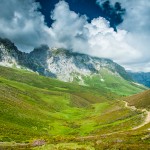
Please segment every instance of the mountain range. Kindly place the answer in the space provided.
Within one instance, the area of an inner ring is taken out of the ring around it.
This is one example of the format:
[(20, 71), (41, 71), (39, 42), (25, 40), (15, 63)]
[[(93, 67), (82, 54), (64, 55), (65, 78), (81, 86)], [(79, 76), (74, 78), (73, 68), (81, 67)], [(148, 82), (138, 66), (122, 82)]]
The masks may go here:
[[(49, 77), (56, 78), (62, 81), (75, 83), (86, 86), (102, 87), (117, 93), (121, 95), (128, 95), (131, 91), (128, 89), (135, 89), (130, 93), (133, 94), (139, 92), (139, 87), (143, 88), (142, 86), (135, 83), (125, 69), (121, 66), (109, 59), (93, 57), (88, 55), (77, 53), (65, 49), (59, 48), (50, 48), (46, 45), (42, 45), (38, 48), (36, 48), (32, 51), (30, 53), (26, 53), (18, 50), (18, 48), (9, 40), (0, 38), (0, 65), (11, 67), (24, 69), (35, 72), (42, 75)], [(118, 88), (120, 88), (119, 93), (118, 92)]]
[[(94, 74), (99, 74), (102, 69), (104, 68), (108, 70), (112, 73), (117, 75), (123, 77), (124, 79), (131, 80), (131, 78), (125, 70), (125, 69), (116, 63), (109, 59), (92, 57), (88, 55), (77, 53), (72, 52), (68, 50), (59, 48), (51, 48), (51, 49), (47, 46), (46, 45), (42, 45), (41, 47), (35, 49), (29, 53), (25, 53), (18, 50), (17, 48), (10, 40), (6, 39), (0, 39), (0, 61), (1, 65), (9, 66), (24, 67), (32, 70), (39, 73), (39, 74), (52, 77), (55, 77), (61, 80), (69, 82), (73, 82), (77, 77), (79, 79), (78, 80), (82, 81), (82, 77), (87, 76)], [(102, 76), (101, 79), (103, 78)]]

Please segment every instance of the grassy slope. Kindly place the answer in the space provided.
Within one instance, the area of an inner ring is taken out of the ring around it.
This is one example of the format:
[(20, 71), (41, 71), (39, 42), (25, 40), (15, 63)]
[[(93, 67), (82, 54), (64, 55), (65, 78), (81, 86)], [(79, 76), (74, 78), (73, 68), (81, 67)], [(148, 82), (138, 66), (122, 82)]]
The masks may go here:
[[(0, 134), (0, 141), (7, 142), (11, 141), (20, 142), (30, 142), (36, 139), (44, 139), (52, 143), (61, 141), (67, 142), (72, 140), (74, 144), (70, 144), (69, 147), (80, 147), (84, 148), (93, 147), (100, 147), (99, 144), (95, 145), (98, 139), (95, 139), (93, 143), (86, 142), (82, 143), (83, 140), (75, 142), (77, 137), (96, 135), (102, 135), (104, 144), (105, 145), (101, 144), (101, 146), (111, 145), (113, 141), (117, 138), (113, 135), (115, 137), (106, 138), (109, 136), (103, 136), (105, 134), (114, 132), (130, 130), (133, 127), (139, 124), (143, 120), (141, 112), (132, 111), (124, 107), (124, 103), (120, 101), (109, 101), (118, 97), (110, 92), (105, 89), (99, 88), (92, 89), (88, 87), (83, 87), (78, 85), (66, 83), (37, 75), (37, 74), (19, 70), (2, 67), (0, 67)], [(138, 141), (142, 133), (146, 134), (145, 129), (139, 132), (133, 133), (138, 137), (139, 135)], [(130, 133), (128, 136), (132, 139), (133, 137), (132, 143), (138, 142), (134, 135)], [(48, 146), (48, 149), (56, 147), (68, 146), (67, 144), (61, 145), (52, 145)], [(128, 140), (125, 135), (120, 137), (125, 139), (127, 144), (129, 139)], [(148, 141), (147, 143), (147, 139), (144, 144), (146, 148)], [(118, 138), (121, 135), (117, 135)]]
[(139, 94), (134, 95), (126, 98), (125, 100), (128, 102), (130, 103), (128, 104), (135, 106), (137, 108), (148, 108), (146, 109), (150, 110), (150, 90), (148, 90)]
[[(86, 83), (90, 85), (92, 87), (96, 87), (101, 89), (102, 88), (109, 90), (112, 92), (118, 94), (116, 95), (121, 95), (126, 96), (138, 93), (143, 91), (144, 89), (145, 91), (145, 87), (143, 86), (139, 86), (135, 84), (132, 82), (125, 80), (119, 76), (117, 75), (112, 74), (111, 72), (105, 69), (102, 69), (100, 73), (100, 75), (93, 75), (93, 77), (86, 77), (85, 79)], [(103, 81), (100, 80), (103, 79)]]
[[(0, 110), (1, 114), (0, 117), (1, 121), (1, 125), (0, 129), (2, 134), (1, 140), (4, 141), (14, 140), (17, 141), (23, 141), (31, 138), (32, 137), (39, 137), (44, 136), (47, 132), (47, 128), (58, 127), (58, 131), (56, 131), (55, 135), (64, 130), (58, 126), (63, 122), (61, 122), (63, 113), (58, 113), (64, 110), (67, 111), (67, 110), (71, 112), (70, 116), (82, 115), (83, 117), (84, 112), (78, 110), (77, 108), (84, 107), (88, 107), (92, 103), (101, 102), (106, 101), (106, 97), (98, 95), (98, 92), (94, 92), (90, 95), (87, 93), (92, 93), (89, 89), (83, 88), (77, 85), (73, 85), (69, 84), (43, 77), (33, 73), (1, 67), (0, 74)], [(66, 134), (66, 132), (70, 132), (68, 127), (63, 129), (68, 131), (63, 133)], [(55, 124), (54, 120), (61, 120), (59, 121)]]

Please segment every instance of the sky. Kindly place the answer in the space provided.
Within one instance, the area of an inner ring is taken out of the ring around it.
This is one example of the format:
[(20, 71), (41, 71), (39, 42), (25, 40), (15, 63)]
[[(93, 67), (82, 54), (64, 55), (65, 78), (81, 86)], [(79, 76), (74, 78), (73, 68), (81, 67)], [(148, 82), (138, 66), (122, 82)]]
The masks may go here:
[(87, 54), (92, 56), (109, 58), (123, 66), (128, 70), (131, 70), (135, 72), (150, 72), (150, 43), (149, 45), (150, 37), (150, 0), (79, 0), (17, 0), (1, 0), (0, 7), (1, 12), (0, 15), (0, 37), (9, 39), (16, 44), (17, 47), (22, 51), (29, 52), (42, 44), (47, 44), (50, 48), (52, 47), (65, 48), (71, 51)]

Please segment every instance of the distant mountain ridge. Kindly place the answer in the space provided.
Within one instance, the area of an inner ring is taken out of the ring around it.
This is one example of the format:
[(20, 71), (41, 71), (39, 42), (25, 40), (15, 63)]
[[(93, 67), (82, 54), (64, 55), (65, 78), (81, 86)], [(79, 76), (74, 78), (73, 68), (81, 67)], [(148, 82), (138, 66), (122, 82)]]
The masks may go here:
[(76, 79), (82, 81), (82, 77), (84, 76), (88, 76), (94, 74), (99, 74), (100, 70), (104, 68), (108, 70), (113, 74), (120, 76), (127, 80), (131, 80), (130, 76), (127, 73), (124, 68), (119, 65), (111, 60), (109, 59), (92, 57), (88, 55), (70, 52), (70, 51), (63, 49), (56, 49), (58, 48), (49, 49), (49, 47), (45, 45), (43, 45), (39, 48), (35, 48), (32, 52), (28, 53), (20, 52), (17, 48), (10, 40), (6, 39), (0, 39), (0, 63), (1, 65), (10, 66), (25, 67), (30, 69), (43, 75), (57, 78), (64, 81), (71, 82)]
[(137, 82), (146, 86), (150, 88), (150, 72), (129, 72), (129, 74), (135, 82)]

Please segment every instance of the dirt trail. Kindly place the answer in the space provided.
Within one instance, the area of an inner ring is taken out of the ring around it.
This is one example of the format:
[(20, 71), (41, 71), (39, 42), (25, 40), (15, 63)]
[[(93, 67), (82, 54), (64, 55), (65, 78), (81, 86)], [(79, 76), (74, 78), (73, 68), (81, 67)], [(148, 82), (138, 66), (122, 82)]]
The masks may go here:
[(138, 126), (133, 128), (132, 130), (135, 130), (140, 128), (149, 123), (150, 123), (150, 111), (149, 111), (145, 109), (138, 109), (134, 106), (130, 106), (129, 107), (128, 102), (124, 101), (125, 105), (125, 107), (130, 109), (133, 110), (137, 110), (145, 113), (146, 115), (146, 117), (142, 124)]
[[(142, 124), (131, 129), (131, 130), (135, 130), (140, 128), (149, 123), (150, 123), (150, 111), (149, 111), (145, 109), (138, 109), (134, 106), (129, 106), (128, 103), (129, 102), (123, 101), (125, 103), (125, 107), (134, 111), (137, 110), (145, 113), (146, 115), (146, 117)], [(95, 135), (91, 136), (79, 137), (75, 139), (78, 141), (84, 140), (82, 141), (87, 140), (92, 140), (100, 138), (102, 136), (107, 136), (118, 133), (123, 133), (123, 131), (118, 131), (116, 132), (109, 133), (102, 135)]]

